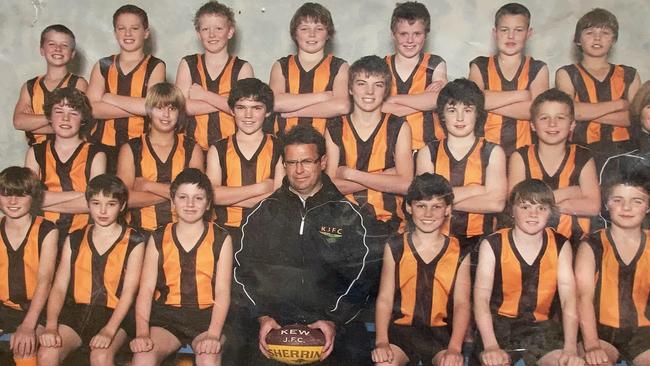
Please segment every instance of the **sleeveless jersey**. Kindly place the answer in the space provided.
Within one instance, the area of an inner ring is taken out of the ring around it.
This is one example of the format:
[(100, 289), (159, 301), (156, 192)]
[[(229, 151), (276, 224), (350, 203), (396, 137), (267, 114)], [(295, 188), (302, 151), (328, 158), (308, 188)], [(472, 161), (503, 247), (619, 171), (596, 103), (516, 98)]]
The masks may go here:
[[(633, 81), (637, 71), (631, 67), (623, 65), (611, 65), (610, 71), (602, 82), (594, 77), (580, 64), (565, 65), (561, 68), (566, 71), (573, 85), (575, 92), (575, 101), (586, 103), (595, 103), (611, 101), (629, 98), (628, 94), (630, 85)], [(622, 127), (599, 123), (596, 119), (593, 121), (577, 121), (575, 128), (571, 137), (572, 142), (580, 144), (589, 144), (601, 141), (608, 142), (613, 142), (626, 141), (630, 139), (629, 129), (626, 127)]]
[[(292, 94), (298, 94), (322, 92), (333, 90), (333, 84), (341, 66), (346, 62), (344, 60), (330, 54), (324, 57), (319, 64), (315, 66), (309, 71), (305, 71), (299, 61), (297, 55), (289, 55), (278, 60), (285, 80), (285, 92)], [(275, 134), (281, 135), (297, 124), (310, 124), (322, 134), (324, 134), (327, 119), (323, 118), (299, 117), (284, 118), (277, 114), (274, 129)]]
[[(402, 80), (396, 70), (394, 55), (388, 55), (385, 59), (391, 72), (393, 80), (391, 87), (391, 96), (405, 94), (419, 94), (425, 92), (427, 87), (433, 82), (433, 74), (437, 66), (444, 61), (440, 56), (425, 53), (420, 56), (420, 61), (406, 80)], [(411, 114), (405, 117), (411, 129), (412, 135), (412, 150), (419, 150), (431, 141), (444, 139), (445, 133), (440, 120), (434, 111), (425, 111)]]
[[(200, 85), (205, 89), (223, 96), (228, 96), (232, 87), (238, 79), (239, 74), (246, 61), (240, 59), (231, 55), (228, 61), (218, 76), (213, 81), (208, 72), (204, 54), (187, 55), (183, 58), (186, 62), (189, 68), (192, 82)], [(230, 136), (236, 132), (236, 127), (233, 115), (220, 111), (207, 114), (193, 116), (189, 125), (186, 131), (186, 135), (192, 137), (201, 147), (205, 152), (212, 145), (221, 139)]]
[[(48, 90), (45, 84), (44, 75), (36, 77), (27, 81), (26, 84), (26, 88), (30, 97), (30, 105), (34, 114), (44, 115), (44, 105), (46, 101), (50, 96), (54, 90), (67, 87), (76, 87), (78, 81), (80, 77), (69, 72), (52, 91)], [(35, 134), (26, 130), (25, 134), (29, 145), (31, 146), (44, 141), (48, 138), (48, 134)]]
[(169, 224), (156, 230), (152, 235), (159, 255), (158, 266), (158, 275), (155, 293), (155, 302), (172, 306), (204, 309), (211, 307), (214, 303), (214, 287), (216, 278), (216, 267), (223, 243), (228, 234), (225, 230), (213, 223), (205, 223), (204, 233), (198, 241), (194, 248), (187, 252), (178, 241), (176, 234), (176, 224)]
[(540, 322), (548, 319), (557, 296), (558, 257), (562, 247), (567, 239), (548, 227), (544, 229), (543, 244), (537, 257), (531, 265), (524, 260), (515, 245), (512, 228), (501, 229), (486, 238), (495, 256), (494, 284), (490, 303), (493, 314), (498, 314), (505, 317), (524, 319), (535, 322)]
[[(218, 141), (215, 147), (219, 156), (220, 166), (222, 174), (221, 185), (231, 187), (239, 187), (253, 184), (261, 182), (267, 179), (273, 179), (275, 174), (275, 167), (281, 154), (281, 147), (279, 141), (271, 135), (265, 135), (265, 136), (256, 152), (248, 159), (244, 157), (240, 150), (234, 135), (225, 139)], [(215, 210), (217, 215), (216, 223), (230, 227), (239, 227), (243, 217), (247, 217), (251, 210), (240, 207), (232, 206), (216, 206)]]
[(594, 298), (597, 323), (616, 328), (626, 329), (650, 326), (650, 232), (644, 229), (640, 247), (630, 263), (626, 264), (622, 261), (609, 230), (601, 229), (591, 235), (587, 241), (593, 250), (596, 263), (596, 289)]
[[(471, 63), (477, 66), (481, 74), (485, 89), (491, 91), (502, 91), (529, 90), (532, 83), (545, 64), (544, 62), (528, 57), (524, 58), (517, 72), (512, 80), (507, 80), (502, 73), (496, 56), (488, 57), (476, 57)], [(530, 121), (526, 120), (518, 120), (493, 113), (488, 112), (484, 127), (484, 135), (487, 141), (493, 142), (502, 146), (507, 156), (518, 148), (528, 145), (534, 142)]]
[(452, 237), (446, 237), (445, 242), (439, 253), (428, 263), (424, 262), (415, 249), (410, 232), (391, 238), (389, 245), (395, 264), (395, 289), (393, 316), (394, 325), (436, 327), (449, 325), (448, 319), (453, 308), (453, 292), (457, 271), (464, 256), (457, 239)]
[[(119, 67), (119, 54), (102, 58), (99, 61), (100, 72), (105, 80), (105, 91), (109, 93), (124, 96), (145, 98), (149, 84), (149, 80), (153, 71), (157, 65), (165, 62), (151, 55), (145, 56), (141, 62), (128, 74), (124, 74)], [(98, 124), (92, 134), (95, 142), (110, 146), (120, 146), (125, 143), (130, 139), (142, 136), (146, 130), (145, 125), (145, 120), (143, 116), (133, 116), (126, 118), (122, 118), (103, 120), (99, 120)]]
[(32, 223), (25, 237), (17, 249), (13, 249), (10, 243), (5, 230), (5, 217), (0, 220), (0, 303), (13, 309), (27, 311), (37, 285), (41, 246), (44, 239), (57, 226), (41, 217), (32, 217)]
[[(482, 137), (477, 137), (474, 145), (464, 157), (459, 160), (455, 159), (448, 147), (446, 139), (428, 144), (431, 160), (434, 166), (434, 172), (446, 178), (454, 188), (473, 184), (478, 185), (485, 185), (486, 177), (486, 171), (492, 151), (496, 145), (487, 141)], [(489, 214), (471, 213), (453, 210), (450, 219), (443, 228), (443, 232), (447, 235), (458, 236), (476, 236), (492, 232), (494, 227), (494, 216)]]
[(129, 257), (133, 249), (139, 245), (143, 245), (145, 239), (144, 235), (131, 228), (124, 226), (118, 238), (106, 252), (102, 254), (98, 252), (92, 239), (93, 224), (74, 232), (70, 234), (71, 259), (70, 264), (70, 283), (68, 293), (68, 298), (73, 299), (75, 303), (97, 306), (103, 306), (113, 309), (117, 306), (121, 294)]
[[(174, 138), (174, 144), (165, 162), (156, 154), (146, 134), (139, 138), (131, 139), (128, 143), (133, 155), (135, 168), (135, 177), (141, 177), (153, 182), (164, 183), (171, 183), (179, 173), (189, 166), (195, 144), (194, 140), (182, 134), (177, 134)], [(171, 208), (171, 203), (169, 200), (150, 206), (131, 209), (130, 224), (135, 227), (141, 227), (147, 230), (153, 230), (160, 226), (173, 221), (175, 216)]]

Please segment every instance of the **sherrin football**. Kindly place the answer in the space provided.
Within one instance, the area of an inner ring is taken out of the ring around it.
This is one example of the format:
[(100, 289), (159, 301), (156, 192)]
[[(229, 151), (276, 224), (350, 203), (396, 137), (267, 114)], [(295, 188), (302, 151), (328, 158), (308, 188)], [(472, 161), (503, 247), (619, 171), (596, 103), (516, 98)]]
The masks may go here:
[(269, 332), (266, 338), (267, 345), (272, 359), (286, 364), (297, 365), (301, 365), (313, 363), (319, 361), (325, 341), (325, 335), (318, 329), (311, 329), (305, 325), (297, 324), (291, 324), (278, 329), (274, 329)]

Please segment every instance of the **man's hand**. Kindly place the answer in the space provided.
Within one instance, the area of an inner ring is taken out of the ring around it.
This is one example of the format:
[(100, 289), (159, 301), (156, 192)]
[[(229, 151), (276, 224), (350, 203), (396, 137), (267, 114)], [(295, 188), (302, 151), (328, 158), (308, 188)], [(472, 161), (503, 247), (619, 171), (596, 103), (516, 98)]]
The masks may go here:
[(268, 346), (266, 342), (266, 337), (272, 329), (280, 329), (281, 327), (274, 319), (269, 316), (264, 316), (257, 318), (260, 325), (259, 334), (259, 350), (263, 353), (265, 357), (270, 358), (270, 354), (268, 350)]
[(320, 361), (324, 360), (330, 355), (334, 348), (334, 341), (336, 334), (336, 328), (335, 324), (331, 321), (323, 320), (319, 320), (313, 323), (307, 325), (312, 329), (320, 329), (323, 333), (325, 337), (325, 344), (321, 356)]
[(10, 339), (10, 348), (16, 356), (17, 355), (23, 358), (32, 355), (36, 350), (36, 338), (34, 329), (21, 324), (12, 335)]

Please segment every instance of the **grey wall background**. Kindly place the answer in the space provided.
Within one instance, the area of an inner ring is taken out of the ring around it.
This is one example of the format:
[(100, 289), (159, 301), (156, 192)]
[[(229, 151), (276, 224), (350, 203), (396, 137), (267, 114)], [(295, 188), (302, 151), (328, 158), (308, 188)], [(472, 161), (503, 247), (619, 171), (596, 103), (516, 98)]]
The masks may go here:
[[(94, 63), (101, 57), (118, 51), (113, 35), (111, 21), (114, 10), (129, 1), (113, 0), (0, 0), (0, 79), (4, 84), (0, 91), (0, 168), (15, 164), (22, 164), (26, 146), (23, 133), (13, 130), (12, 113), (23, 82), (45, 71), (44, 61), (39, 54), (39, 38), (41, 30), (49, 24), (62, 23), (72, 29), (77, 38), (77, 56), (73, 63), (73, 71), (87, 78)], [(647, 23), (650, 12), (650, 0), (520, 0), (531, 10), (534, 33), (528, 44), (528, 53), (548, 63), (552, 77), (558, 67), (574, 61), (572, 39), (576, 21), (584, 13), (595, 7), (605, 7), (617, 15), (621, 30), (612, 54), (612, 61), (636, 67), (645, 81), (650, 77), (650, 28)], [(449, 79), (467, 75), (469, 61), (476, 56), (490, 53), (493, 48), (491, 33), (494, 12), (509, 0), (419, 0), (427, 5), (432, 17), (431, 32), (427, 41), (427, 51), (440, 55), (447, 61)], [(304, 1), (296, 0), (224, 0), (235, 12), (238, 29), (230, 50), (252, 64), (257, 77), (267, 82), (271, 65), (276, 59), (295, 51), (288, 30), (288, 23), (295, 10)], [(337, 32), (332, 44), (333, 53), (351, 62), (361, 56), (369, 54), (384, 55), (393, 52), (389, 24), (395, 0), (320, 0), (332, 12)], [(155, 55), (166, 62), (168, 80), (173, 82), (181, 56), (201, 51), (192, 24), (193, 14), (203, 1), (135, 0), (131, 2), (148, 11), (152, 35), (149, 46)]]

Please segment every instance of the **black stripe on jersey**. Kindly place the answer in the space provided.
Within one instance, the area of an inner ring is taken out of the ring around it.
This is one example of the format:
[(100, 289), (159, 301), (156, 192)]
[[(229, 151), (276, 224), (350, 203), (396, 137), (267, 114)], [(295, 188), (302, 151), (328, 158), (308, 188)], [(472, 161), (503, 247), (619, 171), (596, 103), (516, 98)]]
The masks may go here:
[[(393, 235), (388, 242), (391, 249), (391, 253), (393, 257), (395, 263), (396, 269), (397, 269), (403, 256), (404, 252), (403, 248), (400, 247), (403, 246), (403, 239), (402, 235)], [(394, 297), (393, 314), (397, 314), (396, 318), (401, 318), (405, 315), (401, 311), (401, 302), (402, 298), (400, 289), (396, 286), (394, 290)], [(395, 283), (397, 284), (401, 283), (400, 276), (400, 271), (395, 269)]]
[(158, 292), (159, 297), (155, 301), (161, 304), (167, 303), (166, 302), (169, 291), (169, 287), (167, 285), (166, 275), (164, 269), (164, 245), (163, 240), (165, 231), (165, 227), (163, 226), (153, 231), (151, 235), (154, 241), (155, 246), (158, 252), (157, 277), (156, 289)]
[(195, 246), (187, 253), (178, 240), (176, 229), (176, 225), (173, 226), (172, 231), (173, 240), (179, 251), (180, 264), (180, 278), (181, 304), (198, 304), (198, 293), (196, 277), (196, 261), (197, 249), (203, 242), (208, 232), (208, 226), (205, 222), (203, 233), (197, 241)]
[[(107, 304), (107, 296), (106, 289), (104, 285), (103, 277), (106, 267), (107, 258), (112, 248), (105, 252), (103, 256), (100, 256), (95, 247), (92, 241), (92, 230), (88, 234), (88, 244), (92, 253), (92, 278), (91, 303), (96, 304)], [(124, 233), (123, 231), (118, 241)]]
[[(634, 273), (635, 266), (629, 266), (624, 264), (617, 254), (617, 259), (619, 262), (618, 285), (618, 292), (619, 314), (621, 314), (619, 327), (622, 329), (629, 329), (638, 327), (637, 321), (638, 317), (634, 302), (632, 301), (625, 301), (626, 297), (633, 293)], [(610, 240), (610, 243), (614, 246), (614, 242)], [(634, 256), (637, 258), (640, 251)], [(634, 264), (635, 260), (634, 259), (630, 264)]]
[[(515, 247), (515, 243), (513, 235), (513, 229), (508, 232), (510, 244), (514, 247), (512, 250), (515, 256), (519, 262), (519, 266), (521, 270), (522, 278), (522, 291), (519, 305), (518, 314), (534, 314), (535, 309), (537, 308), (538, 288), (540, 272), (539, 274), (540, 267), (539, 264), (546, 251), (548, 244), (548, 236), (544, 232), (543, 239), (543, 244), (537, 257), (531, 265), (526, 262)], [(530, 321), (535, 321), (534, 317), (530, 319)]]

